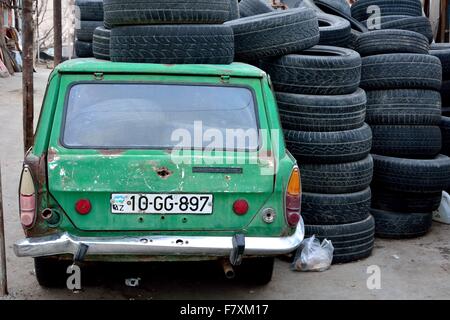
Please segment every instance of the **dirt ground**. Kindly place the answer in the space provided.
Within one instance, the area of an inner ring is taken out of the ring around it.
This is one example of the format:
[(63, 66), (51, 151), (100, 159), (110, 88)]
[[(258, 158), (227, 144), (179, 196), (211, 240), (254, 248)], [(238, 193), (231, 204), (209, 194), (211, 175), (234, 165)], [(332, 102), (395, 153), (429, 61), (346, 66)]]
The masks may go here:
[[(23, 236), (18, 219), (18, 202), (17, 198), (18, 182), (23, 157), (22, 136), (22, 116), (21, 73), (11, 78), (0, 80), (0, 157), (3, 180), (3, 195), (6, 225), (8, 281), (10, 295), (5, 299), (261, 299), (450, 299), (450, 226), (435, 223), (430, 233), (422, 238), (404, 241), (390, 241), (377, 239), (373, 255), (368, 259), (358, 262), (342, 265), (335, 265), (328, 271), (321, 273), (298, 273), (290, 271), (288, 261), (277, 260), (273, 280), (268, 286), (256, 287), (223, 280), (221, 272), (215, 265), (208, 263), (134, 265), (123, 267), (107, 264), (90, 268), (86, 273), (83, 290), (75, 293), (66, 289), (51, 290), (40, 288), (35, 279), (32, 259), (15, 257), (11, 245)], [(35, 74), (35, 87), (36, 121), (50, 70), (39, 68)], [(368, 267), (377, 265), (381, 271), (381, 289), (367, 289)], [(126, 287), (124, 278), (141, 277), (140, 287)]]

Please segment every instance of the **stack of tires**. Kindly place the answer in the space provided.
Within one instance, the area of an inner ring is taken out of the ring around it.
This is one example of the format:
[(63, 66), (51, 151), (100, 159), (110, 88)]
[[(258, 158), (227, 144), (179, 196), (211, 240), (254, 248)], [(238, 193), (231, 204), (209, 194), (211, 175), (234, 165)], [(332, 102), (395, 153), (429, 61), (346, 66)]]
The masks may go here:
[(374, 159), (374, 176), (372, 186), (372, 214), (376, 221), (376, 234), (381, 237), (392, 238), (407, 238), (425, 235), (431, 227), (432, 211), (438, 208), (441, 198), (442, 190), (450, 183), (450, 158), (439, 154), (441, 150), (441, 135), (439, 127), (441, 116), (440, 90), (442, 74), (441, 64), (438, 58), (428, 54), (429, 46), (427, 38), (419, 33), (402, 30), (379, 30), (363, 34), (358, 40), (356, 48), (363, 58), (361, 87), (365, 89), (367, 94), (367, 121), (371, 126), (373, 134), (372, 155)]
[(97, 27), (103, 26), (103, 0), (76, 0), (75, 3), (77, 10), (77, 26), (75, 30), (75, 52), (76, 56), (81, 58), (93, 56), (93, 42), (94, 32)]
[(370, 255), (373, 248), (374, 238), (374, 221), (370, 214), (371, 192), (369, 188), (373, 172), (373, 162), (370, 154), (372, 134), (369, 126), (365, 124), (366, 100), (365, 92), (359, 88), (361, 72), (361, 59), (358, 53), (350, 49), (319, 45), (310, 49), (273, 59), (267, 59), (262, 62), (262, 68), (270, 74), (276, 93), (282, 123), (285, 133), (287, 147), (296, 159), (301, 170), (303, 195), (302, 202), (302, 216), (305, 222), (307, 236), (315, 235), (320, 239), (326, 238), (332, 241), (335, 249), (333, 263), (343, 263), (361, 259)]
[(175, 1), (157, 0), (144, 1), (140, 0), (104, 0), (105, 25), (111, 28), (110, 35), (110, 59), (115, 62), (161, 63), (170, 64), (228, 64), (232, 62), (234, 57), (234, 46), (233, 31), (230, 26), (222, 24), (226, 21), (237, 17), (238, 6), (236, 1), (224, 0), (179, 0)]
[[(450, 44), (439, 43), (435, 43), (431, 45), (430, 54), (435, 56), (439, 58), (441, 62), (442, 66), (443, 74), (443, 81), (441, 90), (442, 112), (442, 116), (440, 125), (442, 138), (442, 154), (450, 156)], [(450, 193), (450, 186), (445, 190)]]
[[(431, 25), (429, 19), (423, 15), (422, 5), (420, 0), (359, 0), (353, 4), (351, 8), (352, 17), (360, 21), (370, 30), (396, 29), (413, 31), (424, 35), (430, 43), (433, 41), (433, 35)], [(379, 7), (379, 11), (374, 9)]]

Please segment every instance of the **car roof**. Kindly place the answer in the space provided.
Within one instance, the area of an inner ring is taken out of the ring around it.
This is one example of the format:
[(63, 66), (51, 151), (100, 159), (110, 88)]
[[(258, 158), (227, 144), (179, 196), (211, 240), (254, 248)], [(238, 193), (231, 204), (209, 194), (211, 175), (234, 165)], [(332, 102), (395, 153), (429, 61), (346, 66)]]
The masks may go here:
[(102, 73), (147, 74), (167, 74), (171, 75), (175, 74), (184, 75), (202, 75), (209, 76), (213, 75), (260, 78), (265, 77), (265, 72), (253, 66), (243, 63), (234, 63), (227, 65), (195, 64), (159, 64), (137, 63), (131, 63), (113, 62), (91, 58), (77, 59), (69, 60), (57, 66), (54, 70), (59, 73)]

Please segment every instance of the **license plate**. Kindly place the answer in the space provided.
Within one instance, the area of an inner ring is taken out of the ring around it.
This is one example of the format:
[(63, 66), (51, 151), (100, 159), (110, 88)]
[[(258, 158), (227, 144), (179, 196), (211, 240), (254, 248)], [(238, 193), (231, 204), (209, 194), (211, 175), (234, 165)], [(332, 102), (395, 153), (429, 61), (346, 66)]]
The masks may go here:
[(148, 214), (212, 214), (213, 206), (213, 196), (204, 194), (112, 194), (111, 199), (111, 209), (112, 213), (117, 214), (135, 213)]

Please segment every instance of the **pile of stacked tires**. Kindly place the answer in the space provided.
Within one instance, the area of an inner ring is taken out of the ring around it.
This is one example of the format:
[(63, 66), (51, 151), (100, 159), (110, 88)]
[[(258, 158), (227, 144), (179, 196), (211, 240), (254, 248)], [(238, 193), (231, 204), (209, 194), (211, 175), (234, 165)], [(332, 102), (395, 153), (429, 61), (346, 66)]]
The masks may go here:
[(76, 0), (75, 4), (77, 9), (76, 15), (77, 15), (75, 34), (76, 39), (74, 44), (76, 56), (81, 58), (93, 56), (93, 44), (94, 32), (97, 27), (103, 27), (103, 0)]
[(421, 34), (404, 30), (378, 30), (362, 34), (357, 42), (356, 49), (363, 56), (361, 87), (367, 91), (367, 121), (371, 126), (373, 134), (372, 155), (374, 159), (374, 174), (372, 186), (372, 214), (376, 221), (376, 234), (381, 237), (392, 238), (409, 238), (425, 235), (430, 228), (432, 221), (432, 212), (438, 208), (442, 197), (442, 191), (450, 184), (450, 158), (440, 154), (442, 143), (440, 128), (441, 116), (441, 103), (439, 91), (441, 87), (442, 69), (440, 60), (429, 54), (429, 40)]
[[(430, 54), (435, 56), (439, 58), (441, 62), (442, 66), (443, 74), (443, 81), (441, 89), (442, 112), (442, 116), (440, 125), (442, 137), (442, 149), (441, 153), (445, 155), (450, 156), (450, 44), (439, 43), (435, 43), (431, 45)], [(450, 186), (445, 190), (450, 193)]]
[(181, 64), (228, 64), (232, 62), (234, 57), (234, 41), (232, 28), (223, 24), (227, 20), (237, 16), (237, 1), (219, 0), (202, 1), (198, 0), (177, 0), (176, 2), (163, 0), (144, 1), (140, 0), (104, 0), (104, 13), (105, 23), (110, 29), (110, 50), (109, 54), (111, 61), (120, 62)]
[[(370, 214), (370, 202), (371, 194), (369, 186), (372, 178), (373, 162), (369, 154), (371, 147), (371, 129), (364, 123), (366, 98), (364, 91), (359, 88), (361, 72), (361, 58), (356, 51), (332, 45), (346, 46), (350, 39), (350, 25), (348, 21), (335, 16), (316, 13), (311, 9), (303, 8), (296, 8), (280, 12), (261, 13), (269, 7), (261, 0), (243, 0), (240, 4), (241, 12), (248, 17), (226, 23), (232, 25), (244, 24), (248, 21), (263, 21), (267, 24), (267, 17), (296, 17), (298, 23), (296, 27), (288, 26), (278, 31), (273, 27), (265, 32), (264, 37), (256, 38), (250, 35), (240, 43), (239, 34), (235, 32), (236, 40), (236, 58), (241, 61), (258, 61), (258, 65), (270, 74), (275, 91), (288, 149), (298, 161), (302, 174), (302, 216), (306, 225), (306, 235), (332, 240), (335, 249), (333, 263), (342, 263), (356, 260), (369, 256), (372, 250), (374, 241), (374, 221)], [(305, 37), (303, 48), (287, 48), (287, 44), (294, 42), (289, 37), (300, 34)], [(274, 36), (278, 43), (265, 44), (263, 40)], [(308, 19), (312, 21), (316, 14), (319, 27), (306, 23)], [(240, 47), (246, 45), (244, 52), (255, 50), (250, 56), (242, 54)], [(248, 26), (242, 25), (242, 33), (249, 30)], [(271, 52), (274, 47), (283, 49)], [(292, 5), (300, 5), (300, 1)], [(310, 35), (315, 35), (312, 41)]]

